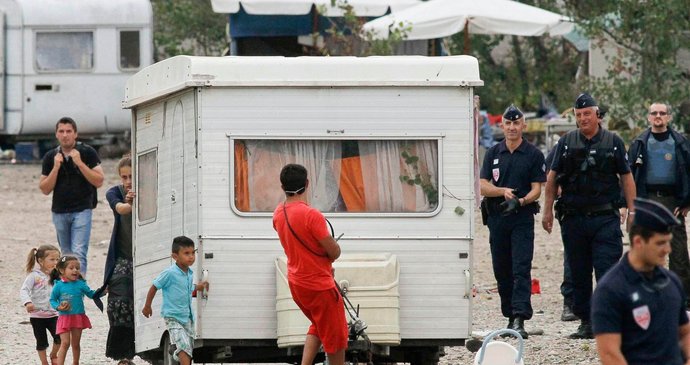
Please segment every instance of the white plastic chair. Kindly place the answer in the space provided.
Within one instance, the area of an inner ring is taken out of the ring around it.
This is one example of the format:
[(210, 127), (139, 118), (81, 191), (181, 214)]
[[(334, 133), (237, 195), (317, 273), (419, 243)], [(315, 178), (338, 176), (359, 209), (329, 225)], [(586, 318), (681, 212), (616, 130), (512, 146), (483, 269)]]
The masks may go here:
[[(524, 349), (523, 339), (519, 333), (511, 329), (501, 329), (490, 333), (484, 338), (481, 349), (475, 356), (474, 365), (524, 365), (522, 354)], [(519, 349), (515, 349), (511, 344), (501, 341), (493, 341), (496, 336), (506, 333), (510, 334), (518, 338), (519, 343), (518, 345)]]

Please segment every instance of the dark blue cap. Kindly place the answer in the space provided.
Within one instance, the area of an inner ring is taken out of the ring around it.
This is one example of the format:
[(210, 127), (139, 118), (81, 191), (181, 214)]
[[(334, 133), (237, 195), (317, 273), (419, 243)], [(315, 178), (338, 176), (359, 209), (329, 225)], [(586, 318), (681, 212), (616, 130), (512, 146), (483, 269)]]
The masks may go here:
[(682, 223), (675, 217), (673, 213), (660, 203), (648, 199), (636, 198), (634, 202), (635, 208), (635, 216), (633, 224), (644, 227), (655, 232), (665, 233), (670, 232), (671, 228)]
[(597, 106), (596, 100), (590, 95), (587, 93), (581, 93), (577, 98), (575, 102), (575, 109), (578, 109), (590, 107)]
[(515, 121), (523, 117), (523, 113), (517, 107), (512, 104), (504, 111), (503, 118), (507, 120), (514, 121)]

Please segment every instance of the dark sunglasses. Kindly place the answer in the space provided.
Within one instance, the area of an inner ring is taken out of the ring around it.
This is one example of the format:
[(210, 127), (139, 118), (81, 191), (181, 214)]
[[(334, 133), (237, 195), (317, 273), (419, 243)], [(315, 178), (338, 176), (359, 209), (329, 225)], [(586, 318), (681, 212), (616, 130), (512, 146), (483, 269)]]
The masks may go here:
[(668, 115), (668, 113), (664, 111), (654, 111), (649, 113), (650, 115), (655, 116), (659, 115), (660, 116), (664, 116)]

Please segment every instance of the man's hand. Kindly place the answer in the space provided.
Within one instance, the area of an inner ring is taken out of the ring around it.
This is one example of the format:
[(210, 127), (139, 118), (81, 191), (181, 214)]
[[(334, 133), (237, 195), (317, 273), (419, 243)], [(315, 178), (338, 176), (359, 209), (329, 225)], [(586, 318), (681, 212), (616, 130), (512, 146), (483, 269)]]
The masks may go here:
[(83, 163), (81, 159), (80, 153), (75, 147), (74, 150), (73, 148), (69, 154), (69, 155), (77, 166), (81, 166)]
[(35, 311), (35, 307), (33, 303), (30, 302), (26, 304), (25, 307), (28, 313), (31, 313)]
[(680, 217), (682, 213), (683, 218), (684, 217), (687, 217), (687, 215), (690, 210), (690, 206), (688, 207), (683, 207), (685, 208), (677, 207), (675, 208), (673, 212), (673, 213), (676, 217)]
[(55, 169), (59, 169), (64, 160), (62, 153), (56, 153), (55, 157), (54, 158), (54, 164), (53, 168)]
[(542, 216), (542, 226), (545, 231), (550, 234), (552, 232), (554, 216), (553, 215), (553, 211), (554, 210), (546, 208)]
[(511, 200), (517, 198), (514, 194), (514, 189), (510, 188), (504, 188), (503, 191), (503, 196), (506, 201)]
[(150, 305), (145, 305), (142, 310), (142, 315), (143, 313), (144, 317), (149, 318), (152, 314), (152, 309)]

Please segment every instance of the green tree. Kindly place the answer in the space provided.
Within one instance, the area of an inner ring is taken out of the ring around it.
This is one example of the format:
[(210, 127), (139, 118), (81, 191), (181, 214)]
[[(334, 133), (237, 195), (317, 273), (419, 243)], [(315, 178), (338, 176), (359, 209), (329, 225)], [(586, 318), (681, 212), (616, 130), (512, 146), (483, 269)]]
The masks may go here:
[[(382, 55), (394, 55), (397, 47), (407, 38), (407, 34), (411, 28), (409, 25), (401, 24), (391, 30), (388, 39), (377, 39), (372, 32), (364, 32), (363, 25), (371, 19), (358, 16), (355, 12), (353, 6), (343, 0), (332, 0), (333, 4), (343, 12), (343, 16), (335, 18), (324, 18), (331, 24), (326, 31), (324, 39), (324, 45), (317, 50), (317, 54), (332, 56), (359, 56)], [(326, 14), (326, 9), (322, 6), (316, 10), (321, 14)], [(319, 32), (312, 35), (315, 39), (320, 36)]]
[(686, 0), (605, 0), (566, 0), (565, 3), (592, 39), (601, 44), (607, 39), (615, 41), (621, 50), (608, 57), (609, 68), (607, 77), (601, 78), (593, 78), (589, 81), (593, 91), (611, 101), (610, 116), (615, 125), (620, 128), (637, 125), (639, 127), (646, 125), (645, 113), (650, 102), (657, 100), (665, 101), (677, 107), (681, 102), (690, 99), (690, 70), (688, 66), (678, 62), (681, 57), (690, 58), (687, 52), (690, 41), (690, 3)]
[(214, 13), (209, 0), (151, 0), (154, 16), (154, 60), (157, 61), (180, 54), (207, 56), (221, 56), (228, 45), (226, 28), (228, 23), (227, 15)]
[[(485, 85), (476, 91), (482, 98), (482, 108), (493, 114), (500, 114), (510, 103), (517, 103), (522, 110), (535, 111), (539, 109), (543, 100), (549, 100), (558, 111), (562, 111), (571, 105), (578, 88), (575, 83), (576, 75), (584, 60), (575, 47), (562, 37), (541, 36), (537, 37), (521, 37), (506, 35), (471, 35), (471, 55), (479, 59), (480, 73)], [(464, 34), (461, 32), (451, 36), (450, 49), (451, 54), (462, 54), (464, 46)], [(549, 10), (563, 13), (558, 9), (556, 0), (543, 0), (537, 3), (533, 1), (520, 1)], [(501, 51), (505, 54), (496, 54)]]

